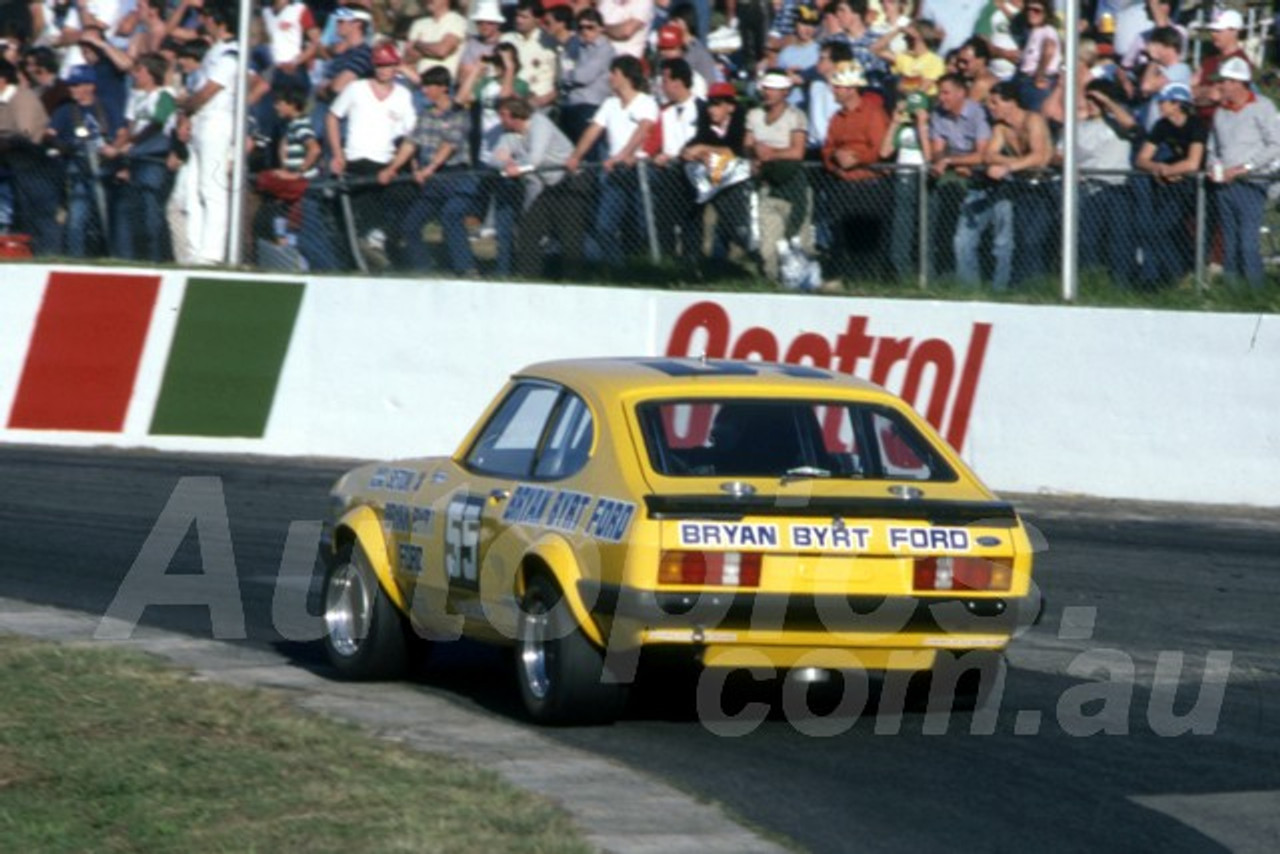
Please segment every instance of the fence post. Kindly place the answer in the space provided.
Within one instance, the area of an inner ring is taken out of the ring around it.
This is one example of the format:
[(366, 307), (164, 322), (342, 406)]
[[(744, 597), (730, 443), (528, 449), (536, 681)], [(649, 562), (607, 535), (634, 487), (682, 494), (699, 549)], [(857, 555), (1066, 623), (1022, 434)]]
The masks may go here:
[(918, 164), (918, 199), (919, 209), (918, 213), (919, 233), (918, 285), (921, 290), (926, 290), (929, 283), (929, 265), (930, 246), (929, 235), (930, 225), (929, 221), (928, 162)]
[(1196, 295), (1203, 295), (1207, 285), (1206, 276), (1207, 201), (1207, 196), (1205, 178), (1205, 173), (1203, 171), (1195, 173), (1196, 191), (1195, 236), (1195, 268), (1194, 273)]
[(653, 264), (657, 265), (661, 260), (659, 243), (656, 228), (649, 180), (647, 159), (641, 158), (637, 163), (638, 176), (645, 224), (649, 246), (650, 258)]

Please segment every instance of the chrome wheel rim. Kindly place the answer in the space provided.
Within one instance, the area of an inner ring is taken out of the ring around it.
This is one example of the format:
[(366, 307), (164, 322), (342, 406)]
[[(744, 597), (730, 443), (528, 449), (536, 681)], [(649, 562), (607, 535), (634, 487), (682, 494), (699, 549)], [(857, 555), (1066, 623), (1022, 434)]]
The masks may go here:
[(530, 610), (521, 618), (519, 659), (524, 681), (527, 689), (534, 698), (541, 700), (545, 699), (551, 687), (551, 681), (548, 673), (547, 650), (548, 618), (544, 604), (539, 601), (531, 603)]
[(358, 653), (367, 635), (372, 613), (372, 600), (361, 573), (352, 563), (348, 562), (336, 568), (332, 573), (326, 593), (324, 618), (331, 646), (337, 654), (348, 658)]

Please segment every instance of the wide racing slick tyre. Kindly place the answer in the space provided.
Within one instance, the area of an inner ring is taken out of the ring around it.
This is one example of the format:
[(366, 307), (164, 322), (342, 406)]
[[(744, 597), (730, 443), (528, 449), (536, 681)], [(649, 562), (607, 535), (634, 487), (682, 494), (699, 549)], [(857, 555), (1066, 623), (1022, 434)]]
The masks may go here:
[(604, 724), (615, 721), (625, 705), (630, 686), (609, 679), (605, 666), (605, 654), (583, 634), (554, 580), (540, 574), (530, 578), (522, 603), (515, 654), (515, 669), (520, 695), (527, 714), (535, 722), (546, 725)]
[(394, 679), (404, 675), (408, 661), (409, 639), (404, 619), (382, 589), (359, 544), (348, 543), (340, 548), (327, 568), (323, 590), (325, 634), (323, 641), (329, 661), (344, 679), (363, 681)]

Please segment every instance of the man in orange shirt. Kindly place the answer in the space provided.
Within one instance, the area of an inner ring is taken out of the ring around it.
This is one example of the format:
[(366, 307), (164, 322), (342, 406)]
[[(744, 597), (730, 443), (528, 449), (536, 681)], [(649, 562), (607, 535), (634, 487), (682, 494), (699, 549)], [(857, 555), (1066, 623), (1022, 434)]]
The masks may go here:
[(889, 119), (879, 94), (861, 91), (866, 84), (860, 67), (854, 62), (835, 69), (830, 81), (840, 109), (830, 120), (821, 157), (826, 170), (819, 189), (820, 201), (816, 208), (827, 221), (818, 231), (829, 240), (825, 246), (835, 274), (869, 280), (881, 279), (889, 274), (884, 248), (885, 225), (891, 218), (891, 184), (887, 179), (888, 173), (868, 168), (878, 162), (881, 143), (889, 127)]

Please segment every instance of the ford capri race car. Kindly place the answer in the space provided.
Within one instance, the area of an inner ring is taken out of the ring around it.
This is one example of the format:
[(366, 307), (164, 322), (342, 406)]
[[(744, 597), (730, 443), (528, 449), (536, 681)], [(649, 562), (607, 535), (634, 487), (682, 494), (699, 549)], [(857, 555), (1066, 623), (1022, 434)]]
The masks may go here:
[(898, 397), (858, 378), (804, 366), (665, 358), (567, 360), (535, 365), (515, 375), (452, 456), (365, 465), (341, 477), (332, 492), (335, 510), (324, 590), (327, 653), (340, 675), (358, 679), (391, 678), (404, 668), (419, 639), (473, 638), (513, 646), (518, 689), (531, 719), (545, 723), (608, 721), (619, 715), (642, 650), (684, 653), (704, 667), (790, 672), (931, 670), (942, 652), (1000, 651), (1013, 635), (1016, 606), (1030, 595), (1032, 546), (1012, 506), (997, 500), (928, 424)]

